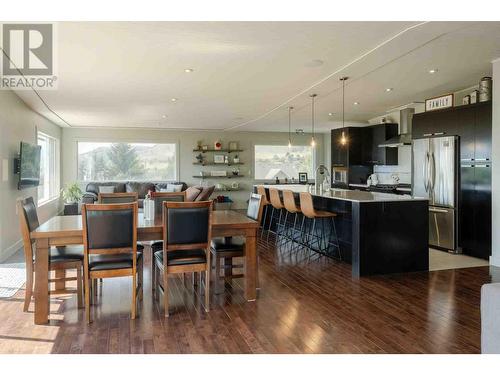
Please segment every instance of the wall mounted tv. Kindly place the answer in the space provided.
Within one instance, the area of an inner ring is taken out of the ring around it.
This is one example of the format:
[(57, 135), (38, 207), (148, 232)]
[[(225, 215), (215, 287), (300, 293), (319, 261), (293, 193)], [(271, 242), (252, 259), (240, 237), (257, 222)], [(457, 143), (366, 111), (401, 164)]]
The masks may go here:
[(35, 145), (30, 144), (22, 141), (20, 145), (19, 174), (18, 190), (39, 186), (40, 182), (40, 168), (41, 150), (41, 146)]

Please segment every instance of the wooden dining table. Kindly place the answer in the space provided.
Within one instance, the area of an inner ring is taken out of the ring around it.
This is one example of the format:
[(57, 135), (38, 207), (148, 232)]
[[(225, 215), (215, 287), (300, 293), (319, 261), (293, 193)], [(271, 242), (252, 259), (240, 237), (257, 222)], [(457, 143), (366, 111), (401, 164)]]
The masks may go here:
[[(31, 237), (36, 241), (35, 252), (35, 286), (34, 291), (35, 305), (34, 324), (48, 324), (50, 311), (49, 304), (49, 249), (55, 246), (78, 245), (83, 244), (82, 215), (72, 215), (70, 216), (56, 216), (41, 225), (31, 233)], [(229, 210), (217, 210), (213, 212), (212, 229), (212, 237), (242, 236), (246, 238), (244, 270), (245, 274), (244, 293), (248, 302), (256, 300), (257, 274), (257, 243), (256, 238), (259, 225), (257, 221), (251, 219), (242, 213)], [(153, 220), (146, 220), (141, 212), (139, 213), (137, 233), (138, 241), (162, 240), (162, 222), (160, 217)]]

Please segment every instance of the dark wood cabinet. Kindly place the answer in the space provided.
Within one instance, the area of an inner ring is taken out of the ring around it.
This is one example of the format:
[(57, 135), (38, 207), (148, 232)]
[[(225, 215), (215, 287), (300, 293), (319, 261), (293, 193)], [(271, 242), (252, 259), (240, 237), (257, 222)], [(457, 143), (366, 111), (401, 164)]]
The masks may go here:
[(342, 129), (333, 129), (331, 132), (331, 150), (332, 166), (335, 167), (386, 165), (398, 165), (398, 152), (397, 148), (389, 148), (379, 147), (383, 142), (398, 135), (398, 125), (389, 123), (362, 127), (347, 127), (343, 129), (348, 141), (346, 145), (342, 145), (340, 141), (342, 133)]
[(398, 165), (398, 147), (379, 147), (379, 145), (389, 139), (398, 135), (398, 124), (393, 124), (387, 123), (378, 125), (370, 126), (368, 130), (371, 134), (370, 142), (371, 144), (371, 149), (370, 160), (368, 162), (374, 165)]
[(342, 145), (340, 141), (341, 139), (342, 129), (333, 129), (331, 132), (331, 159), (332, 167), (347, 167), (348, 163), (349, 144)]
[(487, 259), (491, 254), (491, 170), (492, 102), (485, 102), (438, 111), (416, 114), (413, 119), (413, 138), (419, 138), (427, 136), (435, 136), (443, 134), (459, 136), (460, 144), (460, 171), (458, 191), (458, 245), (466, 255)]

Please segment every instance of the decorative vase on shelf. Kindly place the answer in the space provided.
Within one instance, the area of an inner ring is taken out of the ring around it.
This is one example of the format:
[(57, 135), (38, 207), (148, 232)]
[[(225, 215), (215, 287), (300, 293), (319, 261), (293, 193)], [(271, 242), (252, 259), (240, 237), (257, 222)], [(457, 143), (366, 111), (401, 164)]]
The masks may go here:
[(221, 150), (222, 148), (222, 144), (220, 140), (219, 140), (215, 142), (214, 145), (214, 149), (217, 150)]
[(240, 162), (239, 156), (237, 155), (236, 154), (233, 160), (234, 163), (237, 164)]

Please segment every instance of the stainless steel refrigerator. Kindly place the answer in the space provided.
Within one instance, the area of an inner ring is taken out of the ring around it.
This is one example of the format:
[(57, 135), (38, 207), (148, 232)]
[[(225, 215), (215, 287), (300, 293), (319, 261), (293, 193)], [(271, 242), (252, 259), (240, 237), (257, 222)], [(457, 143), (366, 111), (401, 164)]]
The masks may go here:
[(454, 136), (445, 136), (412, 140), (412, 192), (413, 196), (429, 198), (429, 246), (456, 251), (457, 245), (457, 198), (458, 174), (457, 169), (458, 155), (458, 138)]

